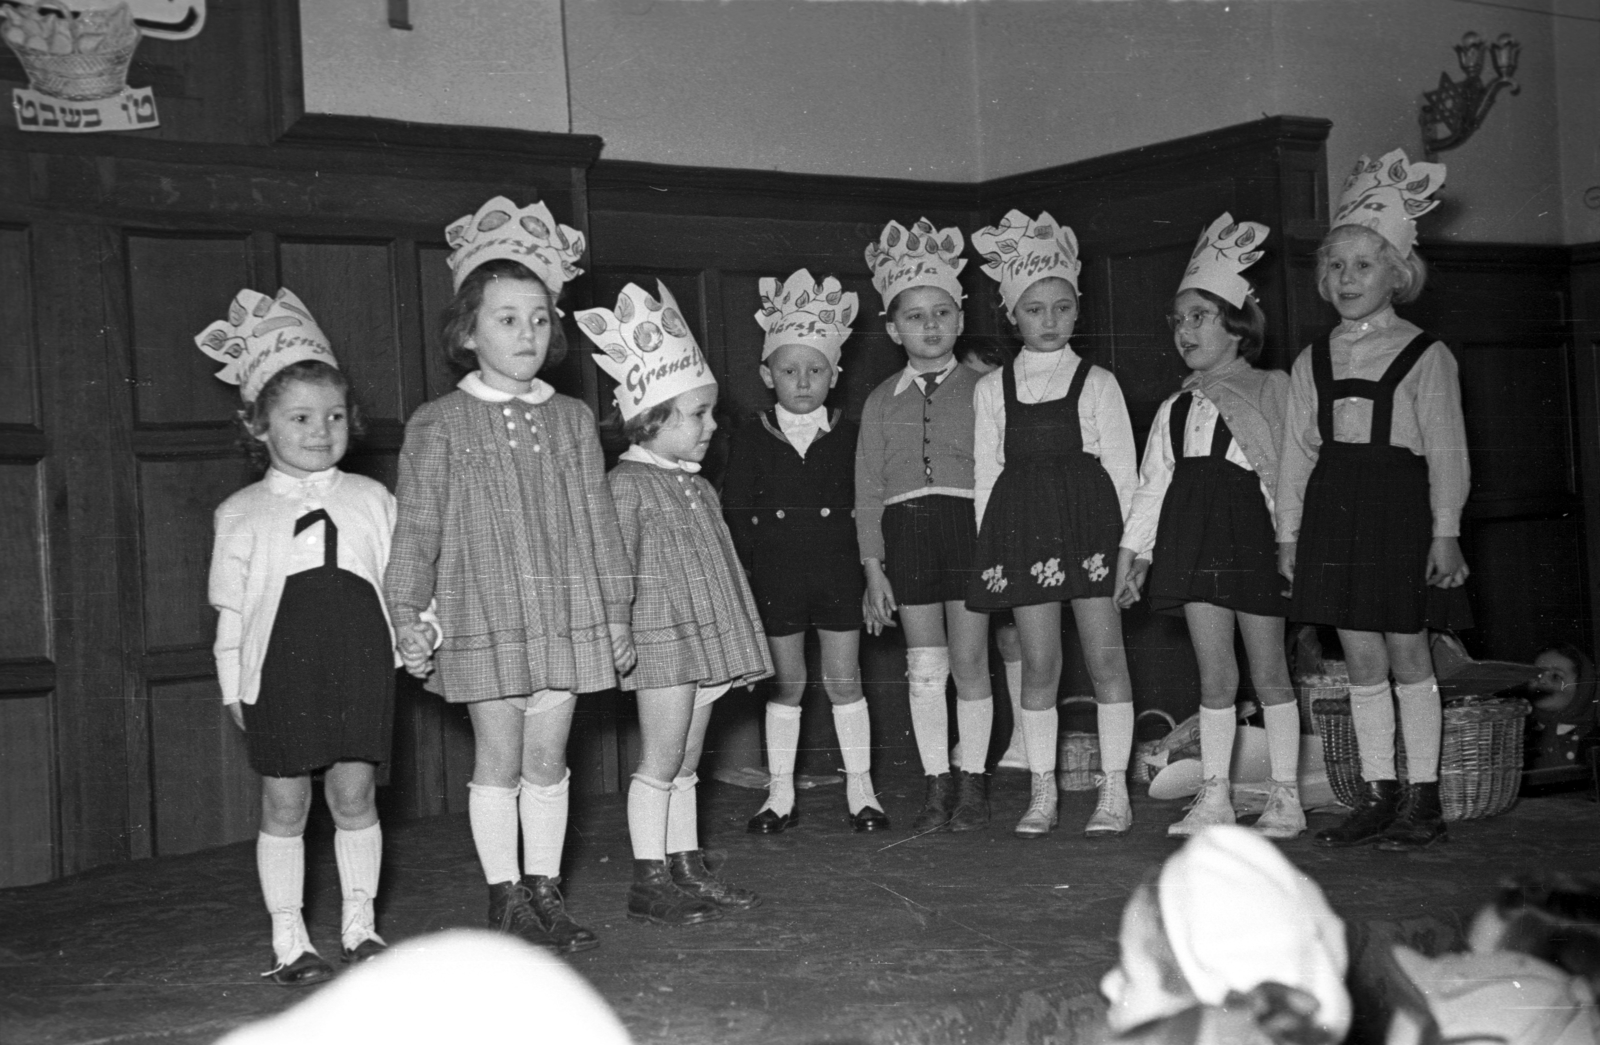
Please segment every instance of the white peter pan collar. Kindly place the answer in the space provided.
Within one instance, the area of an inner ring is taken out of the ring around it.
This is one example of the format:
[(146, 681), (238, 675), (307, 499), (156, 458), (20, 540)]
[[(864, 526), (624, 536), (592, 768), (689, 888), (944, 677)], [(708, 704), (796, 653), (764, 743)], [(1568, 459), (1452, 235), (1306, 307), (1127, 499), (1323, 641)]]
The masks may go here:
[(620, 455), (620, 459), (654, 466), (667, 470), (681, 470), (690, 474), (698, 473), (701, 468), (700, 463), (687, 460), (673, 460), (657, 454), (638, 444), (633, 444)]
[(780, 404), (774, 404), (774, 408), (780, 430), (784, 433), (801, 432), (816, 429), (825, 432), (832, 432), (828, 419), (828, 408), (824, 405), (804, 414), (796, 414), (786, 409)]
[(529, 392), (517, 394), (504, 392), (493, 388), (484, 381), (479, 371), (474, 371), (462, 379), (458, 384), (458, 388), (480, 400), (493, 403), (503, 403), (516, 400), (536, 406), (545, 402), (555, 394), (554, 388), (546, 382), (536, 377), (532, 380)]

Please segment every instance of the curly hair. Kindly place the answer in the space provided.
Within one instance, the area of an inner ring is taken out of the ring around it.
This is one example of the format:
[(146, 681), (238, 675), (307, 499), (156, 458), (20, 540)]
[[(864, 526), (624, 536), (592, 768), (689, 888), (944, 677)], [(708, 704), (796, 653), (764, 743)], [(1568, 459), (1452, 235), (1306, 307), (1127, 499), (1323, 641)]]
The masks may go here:
[(616, 415), (624, 436), (630, 444), (641, 445), (652, 440), (671, 422), (677, 411), (675, 398), (646, 409), (642, 412), (625, 420), (620, 420), (620, 412)]
[(352, 395), (348, 376), (338, 368), (319, 360), (304, 360), (285, 367), (268, 379), (253, 402), (246, 403), (236, 414), (240, 430), (237, 442), (253, 465), (264, 471), (271, 463), (269, 450), (262, 438), (267, 433), (269, 414), (291, 383), (319, 384), (334, 388), (343, 394), (346, 403), (348, 432), (353, 439), (365, 433), (363, 414)]
[(557, 296), (548, 294), (548, 289), (540, 278), (520, 262), (508, 259), (497, 259), (485, 263), (472, 270), (444, 309), (441, 319), (442, 340), (447, 358), (452, 365), (463, 371), (471, 371), (479, 368), (476, 353), (466, 345), (474, 333), (486, 286), (496, 279), (531, 282), (546, 290), (552, 308), (550, 340), (541, 370), (559, 365), (567, 355), (568, 343), (563, 326), (554, 312)]
[(1404, 304), (1414, 301), (1421, 293), (1428, 277), (1428, 265), (1420, 254), (1414, 248), (1409, 255), (1403, 255), (1386, 237), (1364, 226), (1342, 225), (1329, 231), (1317, 249), (1315, 275), (1318, 294), (1326, 301), (1331, 301), (1324, 289), (1324, 283), (1327, 272), (1328, 254), (1333, 245), (1351, 238), (1365, 236), (1378, 240), (1380, 258), (1393, 270), (1399, 283), (1392, 298), (1395, 303)]

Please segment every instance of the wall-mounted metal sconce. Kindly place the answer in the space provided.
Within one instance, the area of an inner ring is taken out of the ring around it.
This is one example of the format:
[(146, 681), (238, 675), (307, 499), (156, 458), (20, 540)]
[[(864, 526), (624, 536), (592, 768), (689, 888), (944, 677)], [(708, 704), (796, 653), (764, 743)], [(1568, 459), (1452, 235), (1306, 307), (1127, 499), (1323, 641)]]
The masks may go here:
[[(1438, 89), (1424, 93), (1419, 118), (1425, 152), (1430, 160), (1439, 153), (1462, 145), (1478, 128), (1486, 117), (1497, 94), (1506, 87), (1515, 95), (1521, 90), (1514, 80), (1521, 45), (1509, 34), (1503, 34), (1491, 45), (1475, 32), (1467, 32), (1455, 49), (1464, 77), (1460, 82), (1452, 82), (1447, 73), (1441, 73)], [(1486, 49), (1496, 76), (1487, 82), (1481, 78)]]

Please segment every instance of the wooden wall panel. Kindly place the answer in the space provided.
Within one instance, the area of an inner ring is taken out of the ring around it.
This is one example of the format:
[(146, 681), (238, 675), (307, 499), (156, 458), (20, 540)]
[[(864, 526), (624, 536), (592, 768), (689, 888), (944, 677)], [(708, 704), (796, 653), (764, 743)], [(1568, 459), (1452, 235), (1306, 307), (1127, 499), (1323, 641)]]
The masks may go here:
[(1545, 646), (1570, 642), (1586, 647), (1591, 626), (1582, 518), (1572, 515), (1560, 517), (1493, 518), (1467, 521), (1462, 550), (1473, 573), (1468, 582), (1476, 628), (1462, 636), (1468, 646), (1483, 655), (1527, 661)]
[(226, 318), (234, 295), (245, 286), (270, 294), (277, 288), (252, 285), (248, 240), (240, 236), (214, 237), (134, 234), (127, 237), (128, 297), (131, 309), (135, 418), (140, 425), (166, 425), (230, 421), (238, 407), (238, 389), (212, 376), (222, 367), (196, 348), (193, 337), (212, 323)]
[[(155, 855), (173, 855), (254, 837), (259, 819), (259, 777), (249, 768), (244, 737), (222, 705), (214, 680), (206, 679), (152, 684), (149, 691), (152, 750), (159, 755), (152, 759), (153, 774)], [(160, 757), (159, 752), (183, 752), (183, 758)]]
[(46, 585), (47, 560), (43, 529), (45, 514), (42, 498), (45, 487), (39, 464), (0, 461), (0, 577), (4, 578), (5, 599), (0, 600), (0, 659), (45, 659), (50, 655), (49, 632), (52, 609)]
[(138, 465), (142, 540), (145, 646), (150, 650), (198, 647), (209, 649), (215, 634), (216, 614), (208, 603), (206, 592), (213, 533), (213, 511), (231, 494), (257, 478), (241, 453), (238, 457), (143, 461)]
[(404, 420), (408, 405), (402, 400), (399, 373), (397, 311), (391, 253), (388, 244), (285, 240), (279, 246), (282, 285), (294, 291), (305, 303), (331, 341), (336, 354), (369, 419)]
[(20, 228), (0, 227), (0, 425), (35, 425), (39, 424), (37, 365), (30, 286), (30, 258), (28, 232)]
[(29, 694), (0, 696), (0, 794), (5, 796), (0, 805), (0, 888), (32, 884), (50, 879), (56, 872), (55, 866), (52, 738), (49, 694)]

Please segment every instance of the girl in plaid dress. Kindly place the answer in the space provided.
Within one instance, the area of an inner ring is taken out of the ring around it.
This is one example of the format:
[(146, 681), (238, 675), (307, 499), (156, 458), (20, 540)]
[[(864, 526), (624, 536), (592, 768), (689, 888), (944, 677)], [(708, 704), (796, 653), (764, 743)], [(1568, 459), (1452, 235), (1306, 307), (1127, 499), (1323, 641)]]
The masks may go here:
[(608, 477), (637, 586), (632, 618), (638, 663), (621, 677), (622, 688), (637, 691), (642, 751), (628, 794), (628, 819), (635, 871), (628, 902), (629, 918), (683, 926), (721, 918), (723, 912), (749, 910), (762, 902), (758, 894), (723, 883), (706, 868), (698, 837), (696, 799), (697, 767), (713, 703), (735, 684), (745, 684), (773, 674), (766, 638), (713, 488), (698, 472), (713, 433), (717, 385), (669, 292), (659, 282), (657, 297), (630, 283), (621, 291), (615, 309), (590, 309), (578, 314), (579, 327), (604, 351), (595, 360), (619, 382), (615, 397), (630, 447)]
[(444, 339), (457, 364), (476, 367), (456, 390), (419, 408), (408, 423), (399, 469), (397, 522), (385, 593), (407, 663), (427, 661), (418, 615), (434, 598), (445, 636), (429, 688), (469, 708), (476, 743), (468, 809), (473, 836), (489, 887), (488, 926), (567, 953), (596, 945), (595, 935), (568, 916), (558, 885), (569, 800), (565, 752), (576, 693), (609, 689), (634, 660), (630, 634), (631, 573), (608, 488), (592, 412), (581, 402), (559, 394), (535, 375), (566, 354), (555, 302), (585, 245), (580, 232), (557, 224), (540, 202), (524, 208), (498, 196), (447, 229), (456, 291), (445, 312)]

